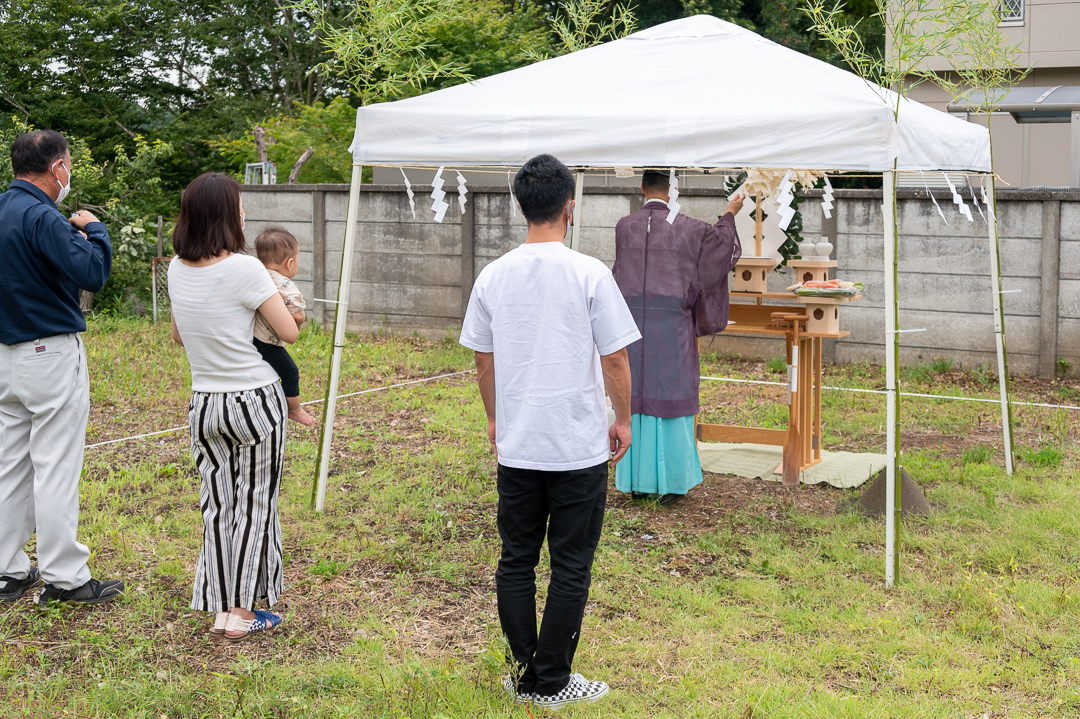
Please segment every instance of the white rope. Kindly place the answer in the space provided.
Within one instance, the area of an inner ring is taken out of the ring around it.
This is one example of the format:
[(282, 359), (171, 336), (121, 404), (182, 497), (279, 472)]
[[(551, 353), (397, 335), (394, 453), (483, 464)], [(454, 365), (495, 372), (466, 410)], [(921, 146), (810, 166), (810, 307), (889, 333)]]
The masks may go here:
[[(341, 395), (338, 395), (337, 399), (342, 399), (376, 392), (411, 385), (457, 376), (476, 371), (473, 369), (467, 370), (404, 382)], [(142, 434), (85, 445), (86, 449), (171, 433), (189, 429), (189, 424), (165, 430)], [(324, 403), (326, 399), (320, 399), (301, 403), (302, 406)]]
[[(900, 396), (974, 402), (1000, 404), (1000, 399), (991, 399), (916, 393), (900, 392)], [(776, 386), (787, 387), (787, 383), (715, 377), (703, 377), (702, 380), (708, 380), (735, 383)], [(1056, 405), (1050, 404), (1012, 401), (1011, 404), (1020, 406), (1075, 410), (1080, 410), (1080, 406)], [(889, 393), (885, 390), (879, 390), (829, 386), (822, 386), (822, 389), (831, 390), (884, 395)]]

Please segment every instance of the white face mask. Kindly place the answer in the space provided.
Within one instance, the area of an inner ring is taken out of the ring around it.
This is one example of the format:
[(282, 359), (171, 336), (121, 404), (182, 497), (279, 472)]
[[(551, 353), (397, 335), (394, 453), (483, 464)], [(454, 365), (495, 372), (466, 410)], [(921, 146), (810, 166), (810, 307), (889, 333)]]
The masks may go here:
[(242, 211), (240, 214), (241, 220), (241, 229), (245, 229), (246, 224), (245, 223), (245, 215)]
[[(58, 185), (60, 185), (60, 190), (56, 202), (58, 204), (64, 201), (64, 199), (69, 195), (71, 184), (71, 176), (70, 169), (68, 169), (68, 179), (66, 184), (61, 184), (58, 179), (54, 178)], [(63, 160), (57, 162), (61, 166), (63, 166)]]

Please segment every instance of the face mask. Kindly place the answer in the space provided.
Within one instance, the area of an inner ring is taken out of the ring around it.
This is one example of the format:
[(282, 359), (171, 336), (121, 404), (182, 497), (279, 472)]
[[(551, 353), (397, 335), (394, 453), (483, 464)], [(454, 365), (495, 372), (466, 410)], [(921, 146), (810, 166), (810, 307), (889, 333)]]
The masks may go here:
[[(56, 201), (57, 204), (63, 202), (70, 192), (71, 182), (71, 174), (69, 169), (68, 172), (68, 179), (66, 184), (61, 184), (58, 179), (54, 178), (57, 183), (61, 188)], [(58, 165), (63, 166), (63, 161), (59, 161)]]
[(564, 243), (569, 245), (572, 234), (572, 228), (573, 224), (572, 220), (573, 216), (573, 210), (572, 206), (568, 209), (567, 218), (566, 231), (564, 235)]
[(241, 212), (240, 214), (241, 220), (241, 228), (244, 229), (246, 225), (245, 224), (245, 214)]

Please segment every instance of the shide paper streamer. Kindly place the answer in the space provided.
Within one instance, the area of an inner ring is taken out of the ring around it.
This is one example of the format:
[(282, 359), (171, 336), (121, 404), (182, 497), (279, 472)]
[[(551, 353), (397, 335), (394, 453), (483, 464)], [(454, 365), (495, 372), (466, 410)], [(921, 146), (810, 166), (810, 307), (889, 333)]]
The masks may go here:
[(821, 205), (823, 214), (826, 219), (832, 219), (832, 210), (834, 206), (834, 201), (833, 188), (827, 176), (824, 176), (824, 185)]
[(948, 220), (929, 187), (924, 174), (920, 171), (924, 184), (925, 189), (929, 198), (931, 199), (941, 218), (948, 227)]
[(433, 201), (431, 209), (435, 214), (434, 219), (438, 224), (442, 222), (450, 205), (445, 200), (446, 192), (442, 189), (446, 181), (442, 177), (444, 167), (440, 167), (437, 172), (432, 182), (433, 188), (431, 195)]
[(981, 205), (979, 201), (976, 197), (973, 187), (969, 183), (969, 189), (973, 203), (973, 204), (983, 220), (986, 221), (986, 217), (982, 209)]
[(465, 209), (467, 200), (466, 195), (468, 191), (466, 187), (466, 180), (462, 174), (458, 171), (457, 173), (458, 189), (458, 201), (461, 213), (463, 216), (465, 213)]
[(671, 170), (669, 177), (669, 202), (668, 200), (669, 212), (667, 218), (668, 224), (673, 224), (675, 218), (682, 206), (676, 201), (679, 195), (678, 184), (678, 179), (676, 175), (675, 170)]
[(415, 195), (412, 189), (411, 184), (403, 168), (399, 168), (403, 177), (408, 198), (408, 200), (413, 219), (417, 218), (416, 217)]
[(942, 173), (952, 194), (953, 203), (957, 206), (958, 210), (969, 222), (973, 222), (973, 218), (970, 207), (966, 205), (962, 196), (957, 190), (951, 179), (946, 173)]
[(788, 170), (778, 188), (778, 194), (775, 201), (778, 203), (778, 213), (780, 217), (778, 225), (781, 230), (786, 230), (794, 217), (796, 211), (791, 205), (794, 200), (794, 185), (791, 181), (792, 172)]

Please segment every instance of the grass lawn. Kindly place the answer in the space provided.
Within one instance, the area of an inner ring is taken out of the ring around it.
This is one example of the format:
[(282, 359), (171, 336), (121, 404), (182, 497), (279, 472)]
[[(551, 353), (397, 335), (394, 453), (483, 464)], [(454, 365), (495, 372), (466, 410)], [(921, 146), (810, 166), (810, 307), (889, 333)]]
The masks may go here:
[[(594, 706), (563, 712), (570, 717), (1055, 717), (1080, 715), (1080, 589), (1079, 584), (1080, 412), (1016, 407), (1018, 471), (1004, 476), (998, 406), (906, 398), (901, 403), (905, 465), (941, 512), (903, 525), (901, 585), (883, 590), (883, 523), (854, 517), (842, 504), (856, 493), (821, 486), (796, 488), (711, 474), (684, 502), (668, 507), (628, 500), (612, 488), (575, 670), (611, 684), (611, 695)], [(318, 432), (292, 423), (281, 504), (286, 566), (285, 622), (274, 634), (235, 644), (213, 642), (205, 633), (212, 618), (187, 608), (201, 534), (197, 476), (184, 431), (88, 449), (82, 486), (81, 540), (91, 548), (94, 575), (128, 581), (128, 597), (113, 606), (40, 610), (28, 599), (0, 607), (0, 717), (13, 717), (529, 717), (544, 712), (512, 703), (500, 688), (504, 668), (492, 581), (497, 555), (495, 470), (472, 374), (342, 400), (325, 515), (308, 510)], [(185, 425), (189, 378), (184, 352), (169, 341), (167, 325), (96, 319), (86, 336), (94, 399), (88, 443)], [(353, 336), (346, 351), (342, 393), (471, 368), (472, 355), (452, 341)], [(826, 392), (824, 447), (883, 451), (884, 399), (878, 395)], [(703, 420), (783, 427), (785, 414), (781, 388), (703, 382)], [(994, 378), (984, 372), (961, 373), (941, 363), (904, 371), (904, 391), (994, 397)], [(306, 329), (293, 354), (302, 369), (304, 400), (320, 398), (330, 345), (328, 334)], [(703, 375), (780, 380), (777, 364), (706, 355)], [(1016, 398), (1080, 406), (1080, 382), (1017, 381)], [(871, 388), (883, 384), (879, 367), (827, 367), (827, 384)]]

